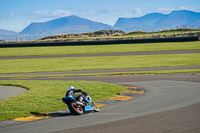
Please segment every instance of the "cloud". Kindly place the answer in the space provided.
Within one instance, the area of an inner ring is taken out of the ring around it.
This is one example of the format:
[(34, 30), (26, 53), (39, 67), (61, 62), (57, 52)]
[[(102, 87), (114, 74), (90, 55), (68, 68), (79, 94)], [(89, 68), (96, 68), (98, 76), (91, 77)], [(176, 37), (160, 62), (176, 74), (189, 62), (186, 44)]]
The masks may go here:
[(58, 16), (68, 16), (72, 14), (68, 11), (62, 10), (56, 10), (52, 12), (53, 15)]
[(133, 13), (141, 13), (142, 12), (141, 8), (134, 8), (133, 11)]
[(11, 18), (20, 16), (22, 14), (15, 12), (11, 11), (9, 12), (0, 12), (0, 18)]
[(100, 9), (95, 13), (100, 14), (113, 13), (117, 11), (119, 11), (113, 8), (103, 8), (101, 9)]
[(180, 7), (172, 8), (159, 8), (155, 11), (157, 12), (164, 13), (168, 14), (166, 13), (170, 13), (175, 10), (188, 10), (196, 12), (199, 12), (200, 10), (200, 9), (195, 8), (191, 8), (183, 6), (178, 6)]
[(47, 11), (36, 11), (35, 14), (38, 15), (45, 16), (49, 16), (51, 14)]
[(158, 12), (165, 13), (169, 13), (173, 11), (175, 9), (169, 8), (158, 8)]
[(129, 11), (128, 9), (122, 8), (116, 8), (109, 7), (105, 8), (102, 8), (97, 10), (95, 14), (101, 15), (104, 14), (118, 14), (123, 13)]
[(53, 11), (49, 12), (51, 11), (36, 11), (35, 14), (40, 16), (49, 17), (59, 17), (68, 16), (72, 14), (68, 11), (64, 10), (57, 10)]
[(178, 8), (181, 10), (189, 10), (189, 8), (187, 7), (182, 6)]

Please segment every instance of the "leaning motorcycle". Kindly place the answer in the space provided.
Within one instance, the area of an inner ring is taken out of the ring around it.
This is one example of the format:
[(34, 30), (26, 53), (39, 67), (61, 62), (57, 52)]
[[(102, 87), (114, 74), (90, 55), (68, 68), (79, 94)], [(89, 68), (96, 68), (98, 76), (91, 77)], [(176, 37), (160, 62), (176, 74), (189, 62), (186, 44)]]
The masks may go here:
[(72, 90), (68, 90), (65, 97), (62, 98), (63, 102), (68, 105), (68, 107), (71, 113), (77, 115), (81, 115), (85, 113), (94, 111), (95, 112), (99, 112), (100, 110), (98, 106), (94, 103), (93, 104), (92, 99), (88, 94), (85, 96), (82, 95), (84, 94), (72, 95), (74, 93), (70, 93), (72, 92)]

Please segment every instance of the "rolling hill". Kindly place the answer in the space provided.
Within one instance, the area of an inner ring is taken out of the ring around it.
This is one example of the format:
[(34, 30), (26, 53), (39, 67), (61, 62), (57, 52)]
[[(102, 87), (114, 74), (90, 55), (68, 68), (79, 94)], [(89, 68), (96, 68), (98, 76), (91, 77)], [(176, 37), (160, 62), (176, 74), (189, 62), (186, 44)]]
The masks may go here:
[(0, 36), (14, 35), (17, 35), (19, 33), (17, 32), (16, 32), (8, 30), (0, 29)]
[(42, 36), (49, 35), (66, 33), (76, 33), (91, 32), (101, 30), (112, 30), (113, 28), (114, 27), (105, 24), (92, 21), (72, 15), (72, 16), (65, 17), (52, 20), (47, 22), (37, 23), (32, 23), (21, 32), (19, 33), (21, 34), (38, 35), (44, 35)]
[(180, 10), (178, 11), (174, 11), (169, 14), (166, 15), (158, 13), (154, 13), (148, 14), (144, 16), (136, 18), (119, 18), (115, 25), (113, 26), (117, 29), (122, 30), (126, 32), (137, 31), (153, 31), (169, 29), (174, 29), (178, 27), (196, 28), (200, 28), (200, 13), (190, 11), (186, 10)]

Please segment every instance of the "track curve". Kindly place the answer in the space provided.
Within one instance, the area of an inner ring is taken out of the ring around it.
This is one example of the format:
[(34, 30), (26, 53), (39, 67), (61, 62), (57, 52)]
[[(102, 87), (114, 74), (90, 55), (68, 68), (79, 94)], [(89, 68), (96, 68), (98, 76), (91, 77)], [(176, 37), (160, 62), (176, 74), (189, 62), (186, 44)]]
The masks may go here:
[[(176, 109), (196, 104), (200, 103), (200, 83), (195, 83), (178, 81), (165, 80), (157, 81), (133, 82), (121, 82), (121, 84), (128, 85), (136, 85), (141, 87), (145, 89), (145, 94), (135, 99), (121, 102), (102, 108), (100, 113), (92, 113), (80, 116), (72, 116), (66, 111), (64, 116), (60, 115), (60, 117), (56, 117), (42, 120), (38, 121), (34, 121), (8, 127), (0, 128), (0, 132), (19, 133), (23, 133), (32, 131), (36, 133), (54, 132), (60, 131), (64, 132), (69, 129), (82, 127), (111, 122), (133, 118), (137, 118), (138, 117), (157, 113)], [(113, 132), (117, 132), (114, 129)]]
[(2, 86), (1, 84), (0, 89), (0, 100), (1, 100), (11, 97), (18, 95), (27, 91), (27, 90), (21, 87), (9, 86)]

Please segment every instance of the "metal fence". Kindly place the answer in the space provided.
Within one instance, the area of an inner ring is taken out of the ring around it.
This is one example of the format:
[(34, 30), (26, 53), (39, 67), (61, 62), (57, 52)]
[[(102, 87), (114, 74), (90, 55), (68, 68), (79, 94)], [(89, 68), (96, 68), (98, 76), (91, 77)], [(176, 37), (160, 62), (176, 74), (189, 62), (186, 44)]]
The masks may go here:
[(43, 37), (41, 36), (0, 36), (0, 40), (5, 42), (9, 42), (24, 41), (32, 41), (37, 40)]
[(166, 38), (158, 38), (144, 39), (140, 39), (122, 40), (116, 40), (92, 41), (68, 42), (42, 42), (44, 43), (38, 42), (22, 43), (0, 43), (0, 47), (28, 47), (45, 46), (70, 46), (87, 45), (97, 45), (114, 44), (126, 44), (133, 43), (131, 44), (138, 43), (149, 43), (166, 42), (177, 42), (194, 41), (198, 41), (199, 37), (198, 36), (194, 36), (192, 37), (184, 37)]

